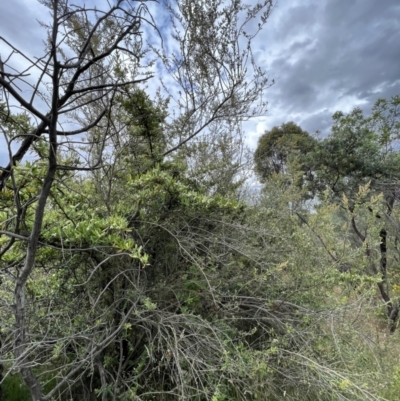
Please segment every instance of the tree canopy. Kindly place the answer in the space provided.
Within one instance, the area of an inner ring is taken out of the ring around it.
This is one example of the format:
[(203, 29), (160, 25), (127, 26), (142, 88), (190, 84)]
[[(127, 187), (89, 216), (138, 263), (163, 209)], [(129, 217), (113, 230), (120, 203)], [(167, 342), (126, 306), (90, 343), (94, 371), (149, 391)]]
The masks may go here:
[(315, 141), (309, 134), (293, 122), (287, 122), (278, 127), (274, 127), (269, 131), (265, 132), (259, 139), (257, 148), (254, 155), (255, 166), (255, 170), (261, 181), (265, 181), (269, 177), (274, 174), (284, 173), (286, 171), (288, 162), (299, 156), (302, 157), (313, 149)]
[(357, 108), (347, 115), (341, 112), (334, 113), (331, 134), (320, 142), (316, 151), (312, 154), (310, 164), (314, 165), (316, 179), (322, 187), (327, 187), (340, 196), (344, 192), (350, 197), (357, 191), (359, 186), (370, 182), (373, 187), (381, 190), (393, 188), (393, 183), (399, 179), (399, 156), (397, 150), (399, 116), (398, 118), (399, 97), (397, 96), (389, 100), (378, 100), (375, 104), (370, 117), (365, 117), (361, 109)]

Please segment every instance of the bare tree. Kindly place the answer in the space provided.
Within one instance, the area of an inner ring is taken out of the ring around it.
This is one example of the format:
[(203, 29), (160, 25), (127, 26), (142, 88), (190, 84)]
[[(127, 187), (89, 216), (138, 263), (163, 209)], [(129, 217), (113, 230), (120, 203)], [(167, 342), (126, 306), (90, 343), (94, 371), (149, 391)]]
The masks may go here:
[(252, 52), (251, 43), (269, 17), (273, 5), (271, 0), (264, 0), (253, 5), (247, 5), (240, 2), (218, 0), (211, 2), (178, 2), (176, 6), (170, 5), (169, 9), (172, 17), (172, 36), (176, 42), (175, 50), (167, 52), (165, 48), (153, 49), (159, 57), (159, 61), (168, 73), (169, 78), (178, 89), (173, 93), (166, 82), (162, 80), (163, 87), (171, 96), (177, 116), (168, 127), (169, 137), (175, 139), (164, 155), (170, 154), (195, 137), (200, 136), (211, 124), (214, 131), (218, 125), (219, 132), (223, 128), (232, 132), (246, 119), (265, 114), (267, 105), (263, 97), (264, 91), (270, 84), (264, 70), (257, 66)]
[[(105, 12), (80, 6), (75, 6), (63, 0), (42, 1), (51, 10), (52, 18), (51, 23), (43, 25), (47, 28), (48, 35), (44, 57), (34, 59), (23, 53), (4, 38), (1, 39), (11, 48), (10, 56), (4, 61), (4, 70), (0, 78), (0, 83), (6, 95), (7, 107), (2, 109), (2, 119), (5, 125), (12, 118), (8, 112), (17, 102), (35, 123), (30, 132), (24, 132), (17, 151), (10, 155), (9, 164), (2, 169), (0, 187), (2, 191), (5, 187), (8, 179), (12, 176), (14, 167), (43, 135), (47, 143), (47, 170), (36, 203), (34, 220), (31, 232), (23, 236), (19, 234), (19, 219), (16, 219), (14, 232), (1, 232), (10, 237), (10, 242), (2, 250), (2, 255), (16, 239), (26, 241), (27, 247), (25, 261), (19, 271), (15, 286), (15, 338), (14, 343), (15, 367), (19, 369), (34, 401), (44, 399), (41, 387), (32, 370), (32, 365), (29, 361), (29, 349), (26, 336), (26, 284), (33, 270), (47, 201), (58, 169), (76, 169), (75, 165), (63, 166), (59, 161), (60, 138), (69, 138), (86, 132), (94, 127), (101, 127), (106, 138), (108, 130), (106, 121), (112, 110), (114, 97), (123, 87), (148, 80), (149, 75), (139, 78), (133, 76), (123, 80), (114, 74), (114, 70), (121, 61), (116, 58), (117, 53), (130, 60), (141, 57), (140, 29), (146, 9), (145, 3), (141, 2), (131, 6), (123, 1), (119, 0)], [(62, 124), (70, 114), (89, 104), (95, 104), (98, 112), (89, 123), (73, 130), (62, 129)], [(22, 71), (11, 72), (12, 57), (17, 54), (22, 54), (26, 61), (26, 68)], [(16, 215), (20, 217), (24, 213), (23, 206), (16, 202), (17, 208)], [(11, 154), (11, 144), (17, 141), (17, 137), (6, 136)], [(39, 76), (35, 83), (30, 80), (30, 74)], [(26, 87), (30, 88), (30, 96), (26, 97)], [(19, 188), (13, 188), (17, 198)], [(97, 168), (92, 165), (84, 167), (88, 169)], [(101, 165), (101, 158), (96, 164)]]

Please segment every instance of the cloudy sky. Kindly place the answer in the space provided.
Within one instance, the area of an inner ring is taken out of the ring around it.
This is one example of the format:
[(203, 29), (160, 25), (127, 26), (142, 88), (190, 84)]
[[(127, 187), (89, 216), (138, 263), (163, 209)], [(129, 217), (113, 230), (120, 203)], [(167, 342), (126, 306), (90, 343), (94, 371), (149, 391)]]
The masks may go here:
[(257, 39), (256, 47), (259, 63), (265, 66), (276, 83), (268, 92), (269, 111), (266, 117), (260, 120), (251, 134), (252, 144), (263, 131), (283, 122), (292, 120), (311, 133), (317, 130), (327, 132), (331, 123), (331, 116), (336, 110), (349, 111), (358, 106), (368, 112), (377, 98), (382, 97), (386, 98), (400, 93), (400, 0), (280, 0), (277, 5), (267, 25)]
[[(268, 71), (269, 77), (276, 82), (266, 93), (269, 109), (267, 115), (245, 125), (249, 143), (252, 147), (256, 146), (258, 137), (266, 130), (287, 121), (293, 121), (311, 133), (317, 130), (328, 133), (332, 115), (336, 110), (349, 111), (357, 105), (368, 112), (376, 99), (400, 94), (400, 0), (279, 0), (267, 24), (254, 41), (254, 51), (259, 64)], [(13, 0), (12, 3), (0, 0), (0, 36), (8, 40), (32, 56), (41, 55), (43, 32), (36, 19), (43, 19), (44, 9), (33, 0)], [(4, 165), (5, 152), (4, 145), (0, 144), (0, 165)], [(4, 58), (9, 52), (0, 41), (0, 52)]]

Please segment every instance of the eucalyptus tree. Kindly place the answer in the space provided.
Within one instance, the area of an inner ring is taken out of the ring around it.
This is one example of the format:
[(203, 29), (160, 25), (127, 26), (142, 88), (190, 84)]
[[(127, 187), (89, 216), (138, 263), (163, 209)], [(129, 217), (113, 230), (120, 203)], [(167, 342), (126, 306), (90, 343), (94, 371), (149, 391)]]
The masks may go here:
[(315, 139), (293, 122), (284, 123), (280, 126), (273, 127), (270, 131), (266, 131), (259, 139), (257, 148), (254, 154), (255, 170), (258, 176), (263, 182), (274, 174), (283, 174), (287, 171), (288, 163), (295, 158), (299, 157), (303, 159), (306, 154), (313, 150), (315, 143)]

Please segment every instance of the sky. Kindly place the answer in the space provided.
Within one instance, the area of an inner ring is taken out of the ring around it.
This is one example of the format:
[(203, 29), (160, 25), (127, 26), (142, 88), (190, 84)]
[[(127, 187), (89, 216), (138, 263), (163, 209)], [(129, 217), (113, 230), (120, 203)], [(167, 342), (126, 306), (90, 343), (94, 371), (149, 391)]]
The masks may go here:
[[(293, 121), (312, 134), (318, 130), (325, 134), (329, 132), (332, 114), (338, 110), (349, 112), (355, 107), (361, 107), (367, 114), (378, 97), (388, 98), (400, 93), (400, 0), (278, 0), (267, 23), (253, 42), (254, 55), (259, 65), (268, 71), (268, 77), (276, 83), (265, 92), (265, 98), (268, 102), (268, 111), (266, 115), (244, 125), (249, 146), (255, 148), (258, 138), (267, 130), (288, 121)], [(12, 4), (0, 0), (0, 36), (13, 43), (33, 57), (42, 54), (43, 44), (43, 30), (36, 20), (46, 18), (48, 14), (35, 0), (13, 0)], [(0, 143), (0, 166), (4, 166), (6, 155), (4, 144)], [(9, 52), (0, 40), (0, 53), (4, 59)]]
[(250, 134), (250, 142), (254, 145), (259, 137), (264, 131), (288, 121), (294, 121), (311, 134), (318, 130), (327, 134), (332, 121), (331, 116), (336, 111), (350, 112), (354, 107), (361, 107), (368, 114), (376, 98), (387, 98), (400, 93), (400, 0), (281, 0), (276, 6), (266, 26), (257, 38), (255, 44), (258, 62), (266, 68), (276, 83), (269, 89), (266, 97), (269, 103), (269, 110), (265, 118), (260, 118)]

